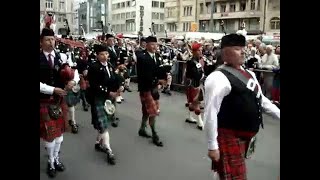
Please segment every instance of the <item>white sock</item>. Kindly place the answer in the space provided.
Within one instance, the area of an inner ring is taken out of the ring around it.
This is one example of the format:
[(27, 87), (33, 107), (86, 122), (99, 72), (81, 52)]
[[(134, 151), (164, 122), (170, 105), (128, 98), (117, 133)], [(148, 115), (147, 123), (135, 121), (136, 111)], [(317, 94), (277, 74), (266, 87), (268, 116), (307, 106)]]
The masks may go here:
[(45, 140), (45, 146), (47, 151), (48, 157), (48, 161), (53, 169), (54, 167), (54, 154), (55, 144), (55, 140), (51, 141), (53, 142), (46, 142)]
[(60, 151), (61, 144), (63, 141), (63, 135), (61, 135), (61, 136), (56, 138), (55, 140), (54, 153), (54, 158), (57, 159), (58, 159), (59, 155), (59, 151)]
[(75, 117), (75, 106), (71, 106), (73, 107), (69, 107), (69, 113), (71, 120), (73, 124), (76, 124)]
[(202, 120), (201, 113), (200, 115), (196, 115), (198, 116), (197, 121), (198, 126), (203, 127), (204, 125)]
[(105, 131), (102, 135), (102, 142), (105, 147), (111, 152), (112, 152), (110, 145), (110, 137), (108, 131)]
[(100, 143), (102, 139), (102, 136), (99, 132), (96, 140), (96, 144), (100, 144)]

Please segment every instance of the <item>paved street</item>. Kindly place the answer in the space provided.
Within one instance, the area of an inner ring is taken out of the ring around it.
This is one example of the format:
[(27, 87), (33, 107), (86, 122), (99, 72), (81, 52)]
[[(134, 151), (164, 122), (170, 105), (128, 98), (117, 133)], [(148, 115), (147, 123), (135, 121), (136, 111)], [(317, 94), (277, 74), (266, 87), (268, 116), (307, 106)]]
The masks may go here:
[[(79, 105), (76, 115), (80, 128), (79, 134), (76, 135), (68, 133), (64, 135), (64, 142), (62, 146), (61, 158), (67, 169), (65, 172), (57, 174), (56, 180), (213, 180), (210, 170), (210, 162), (207, 158), (207, 146), (205, 140), (205, 134), (197, 129), (195, 125), (191, 125), (184, 122), (186, 113), (186, 109), (184, 103), (186, 98), (183, 94), (175, 93), (170, 97), (161, 94), (161, 112), (157, 122), (157, 127), (160, 137), (164, 143), (164, 147), (160, 148), (153, 145), (149, 140), (139, 137), (137, 132), (140, 125), (141, 113), (141, 107), (135, 84), (132, 84), (133, 92), (124, 94), (125, 102), (119, 106), (118, 116), (120, 120), (119, 128), (111, 128), (111, 146), (117, 158), (117, 164), (114, 166), (109, 166), (105, 160), (105, 155), (94, 150), (94, 144), (97, 133), (91, 125), (90, 113), (82, 111)], [(266, 127), (258, 134), (259, 141), (255, 156), (247, 162), (249, 180), (276, 180), (280, 172), (280, 122), (272, 119), (266, 115), (264, 123)], [(45, 173), (47, 157), (46, 158), (42, 144), (40, 142), (40, 180), (45, 180), (49, 179)]]

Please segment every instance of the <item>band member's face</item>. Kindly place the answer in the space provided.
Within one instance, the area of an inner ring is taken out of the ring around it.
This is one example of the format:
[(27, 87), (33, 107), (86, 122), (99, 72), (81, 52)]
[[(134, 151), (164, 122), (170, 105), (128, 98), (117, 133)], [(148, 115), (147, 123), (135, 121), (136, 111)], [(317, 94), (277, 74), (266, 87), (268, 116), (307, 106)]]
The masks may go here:
[(54, 36), (44, 36), (41, 41), (40, 44), (41, 44), (41, 48), (46, 51), (50, 51), (54, 50), (55, 46), (55, 40)]
[(228, 64), (235, 66), (239, 66), (243, 64), (245, 59), (245, 48), (242, 46), (233, 46), (231, 47), (227, 47), (223, 48), (223, 52), (222, 56), (224, 61)]
[(148, 43), (147, 43), (146, 47), (149, 52), (154, 53), (157, 51), (157, 42), (150, 42)]
[(106, 41), (108, 46), (114, 46), (115, 42), (115, 41), (113, 37), (111, 37), (106, 40), (108, 41)]
[(198, 50), (194, 51), (193, 50), (193, 55), (196, 57), (202, 57), (202, 53), (203, 49), (201, 46)]
[(107, 61), (109, 57), (109, 53), (106, 51), (101, 51), (103, 52), (99, 52), (97, 55), (97, 59), (101, 62), (106, 62)]
[(141, 43), (141, 47), (144, 48), (146, 48), (147, 43), (143, 41)]

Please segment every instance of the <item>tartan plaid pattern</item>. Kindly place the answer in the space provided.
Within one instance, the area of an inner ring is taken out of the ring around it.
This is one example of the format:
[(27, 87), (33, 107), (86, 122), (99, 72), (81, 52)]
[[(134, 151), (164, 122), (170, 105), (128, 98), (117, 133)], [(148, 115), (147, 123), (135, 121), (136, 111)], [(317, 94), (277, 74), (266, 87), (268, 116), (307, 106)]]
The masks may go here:
[[(220, 155), (220, 159), (218, 162), (212, 161), (212, 170), (216, 171), (219, 175), (221, 180), (247, 180), (246, 170), (245, 159), (245, 154), (251, 138), (253, 137), (253, 133), (242, 133), (240, 137), (238, 133), (237, 133), (230, 130), (218, 129), (218, 136), (217, 138), (219, 146)], [(239, 138), (244, 136), (246, 138)]]
[(79, 85), (80, 83), (80, 89), (82, 90), (86, 90), (89, 85), (89, 82), (86, 80), (85, 79), (83, 76), (80, 76), (80, 80)]
[(55, 119), (51, 119), (48, 113), (48, 105), (52, 104), (53, 102), (48, 100), (47, 102), (40, 102), (40, 138), (41, 138), (46, 141), (49, 142), (53, 141), (56, 137), (60, 137), (65, 131), (65, 123), (63, 117), (60, 118), (56, 120)]
[(149, 92), (140, 92), (140, 98), (142, 106), (142, 111), (143, 115), (149, 116), (153, 117), (158, 115), (157, 109), (158, 111), (157, 105), (151, 94), (150, 90)]
[(189, 111), (195, 111), (200, 112), (200, 103), (198, 99), (198, 97), (200, 93), (200, 88), (188, 87), (187, 90), (186, 95), (187, 93), (187, 98), (189, 105)]
[(75, 93), (71, 90), (69, 91), (68, 91), (66, 96), (65, 99), (66, 102), (69, 107), (70, 107), (74, 106), (80, 102), (80, 91), (76, 93)]
[(105, 100), (101, 99), (95, 99), (94, 103), (91, 107), (92, 123), (95, 129), (101, 132), (103, 132), (108, 128), (108, 124), (110, 120), (110, 118), (106, 112), (104, 108), (104, 106)]

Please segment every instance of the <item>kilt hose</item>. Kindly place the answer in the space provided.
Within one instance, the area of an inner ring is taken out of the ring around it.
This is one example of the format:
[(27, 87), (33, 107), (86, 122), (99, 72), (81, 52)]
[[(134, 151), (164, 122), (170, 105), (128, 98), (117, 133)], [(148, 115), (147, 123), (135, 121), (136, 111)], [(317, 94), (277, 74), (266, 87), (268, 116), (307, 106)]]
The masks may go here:
[(66, 126), (64, 118), (66, 112), (64, 107), (62, 106), (66, 106), (66, 104), (62, 101), (60, 105), (61, 105), (63, 115), (60, 118), (56, 119), (52, 119), (49, 115), (48, 111), (48, 107), (49, 105), (53, 105), (57, 104), (53, 100), (47, 99), (43, 99), (45, 100), (40, 100), (40, 139), (41, 137), (44, 141), (51, 142), (56, 138), (61, 136), (65, 131), (66, 130), (65, 128)]
[(158, 115), (158, 107), (156, 101), (153, 96), (152, 97), (151, 91), (147, 91), (149, 92), (140, 92), (140, 99), (142, 107), (142, 112), (143, 116), (145, 116), (154, 117)]
[(71, 90), (70, 89), (67, 93), (66, 97), (65, 98), (66, 104), (67, 102), (68, 107), (76, 106), (80, 101), (80, 91), (76, 93), (75, 93)]
[(219, 148), (220, 153), (220, 157), (219, 161), (212, 161), (212, 170), (218, 173), (221, 180), (247, 180), (245, 160), (245, 154), (250, 142), (250, 139), (257, 133), (235, 131), (226, 129), (218, 128), (218, 137), (217, 137)]
[(108, 127), (108, 123), (110, 122), (110, 118), (108, 114), (106, 112), (104, 108), (105, 100), (107, 99), (101, 98), (95, 98), (91, 106), (92, 124), (94, 128), (94, 129), (98, 130), (101, 135)]

